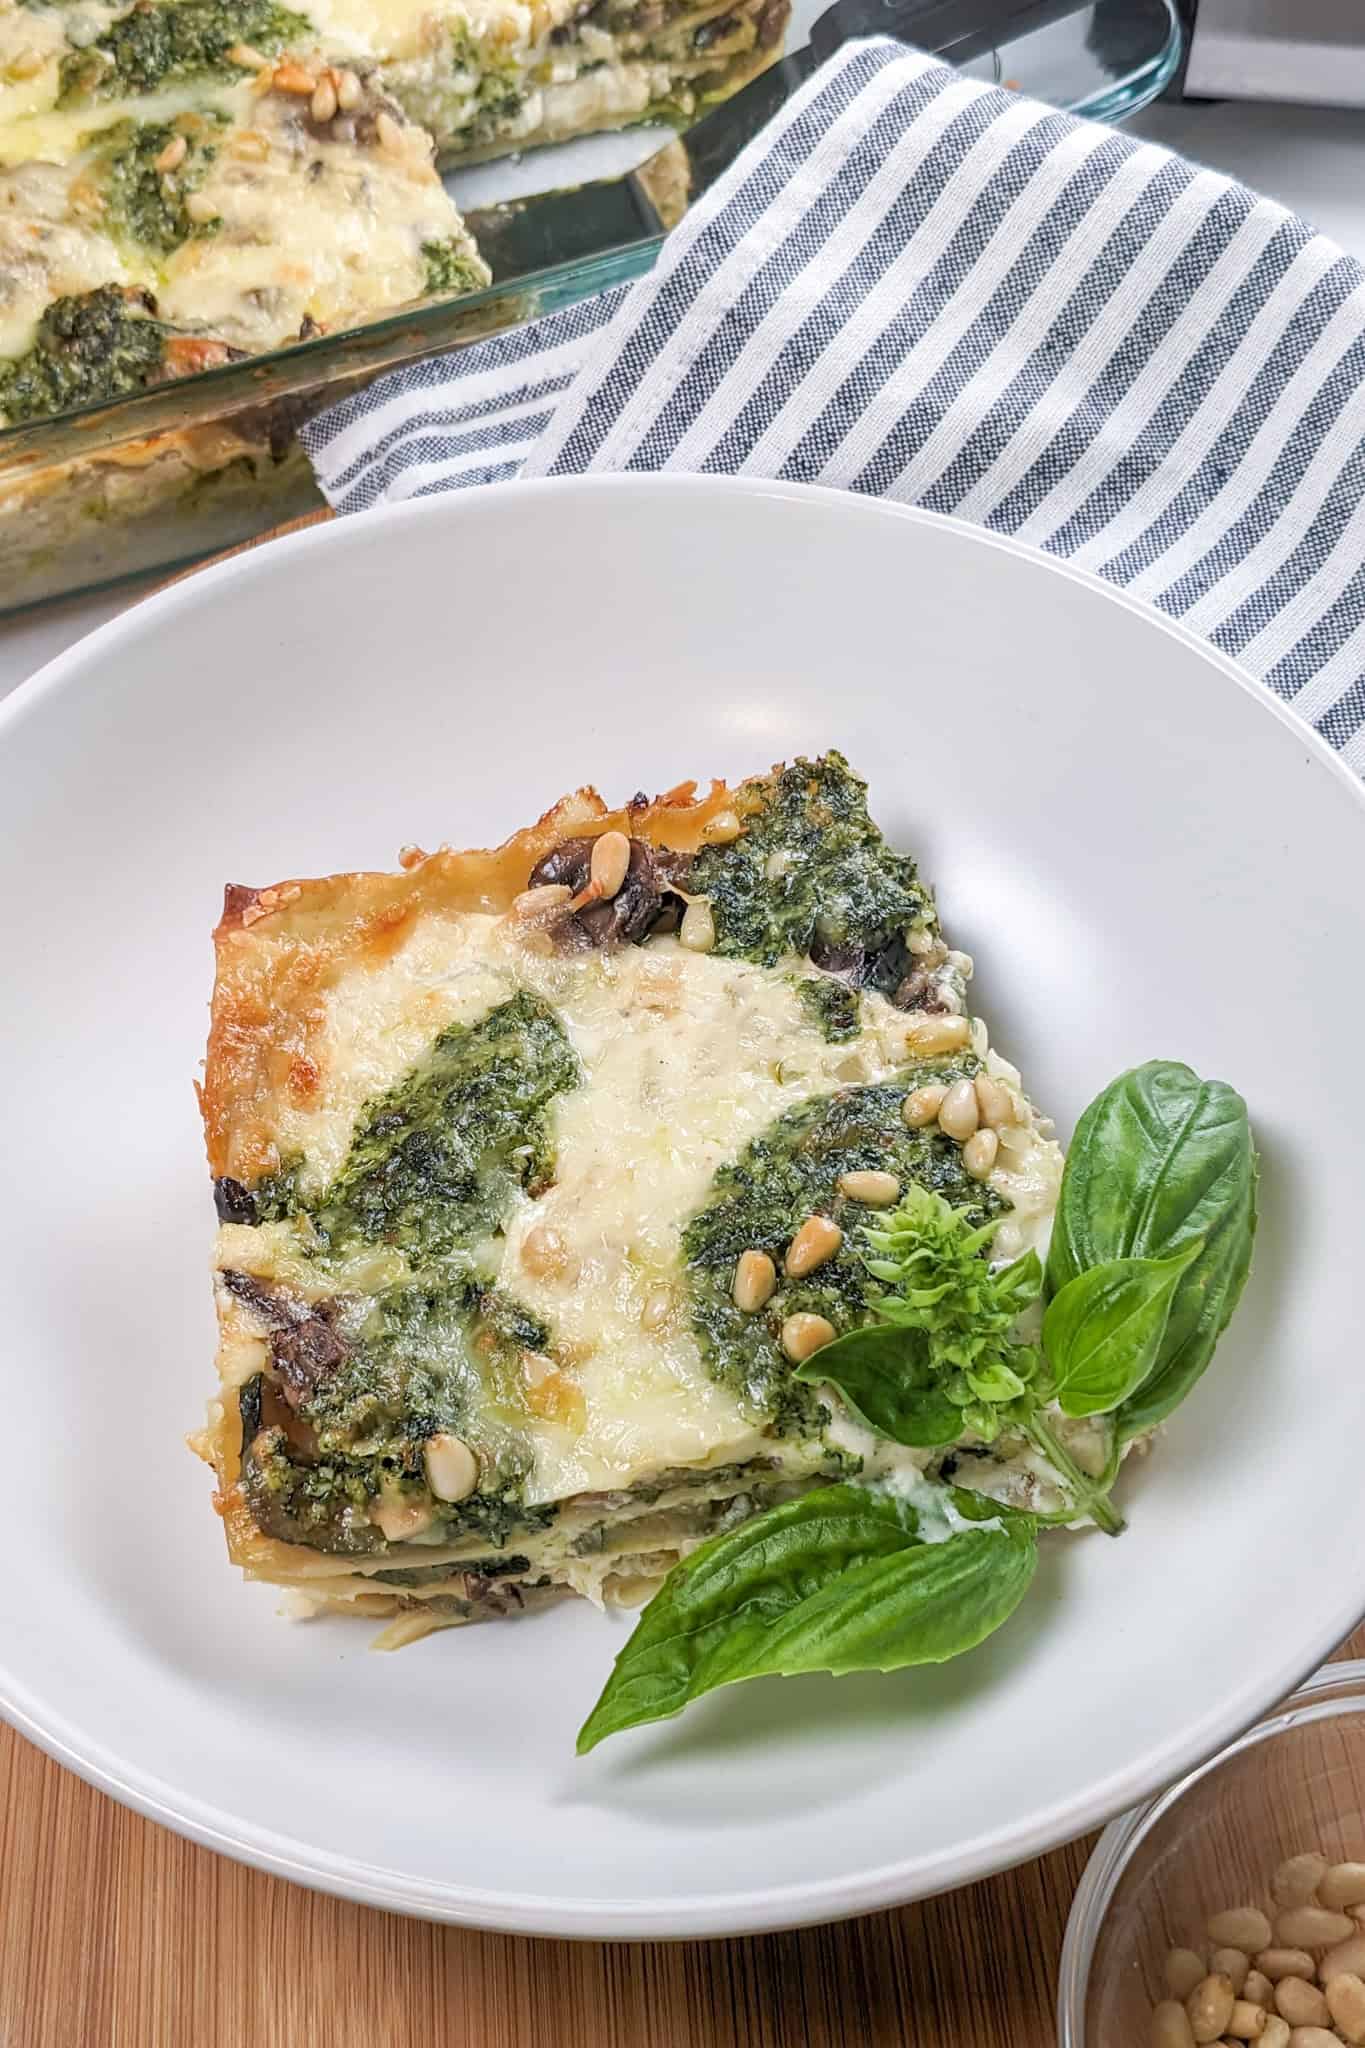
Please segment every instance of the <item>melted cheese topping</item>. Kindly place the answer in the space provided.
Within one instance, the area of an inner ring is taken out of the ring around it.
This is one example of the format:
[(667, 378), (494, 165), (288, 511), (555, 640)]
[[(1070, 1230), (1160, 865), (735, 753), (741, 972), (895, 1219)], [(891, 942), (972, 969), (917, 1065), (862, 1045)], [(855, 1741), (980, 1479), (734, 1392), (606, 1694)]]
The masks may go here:
[(51, 108), (58, 94), (60, 60), (73, 48), (88, 45), (119, 12), (118, 8), (98, 4), (98, 0), (68, 0), (63, 6), (37, 7), (23, 5), (21, 0), (0, 0), (0, 121), (8, 121)]
[(419, 298), (425, 287), (423, 244), (459, 238), (471, 258), (475, 249), (434, 169), (431, 143), (418, 127), (403, 126), (391, 146), (319, 139), (305, 122), (305, 103), (274, 92), (256, 102), (250, 122), (221, 145), (197, 197), (222, 223), (212, 234), (186, 242), (168, 259), (157, 290), (160, 314), (173, 325), (196, 325), (235, 346), (256, 352), (296, 338), (306, 318), (329, 330), (348, 326), (380, 310)]
[(469, 27), (476, 36), (491, 35), (498, 49), (518, 53), (526, 50), (547, 31), (572, 17), (576, 0), (540, 0), (534, 7), (523, 0), (459, 0), (459, 4), (432, 5), (430, 0), (310, 0), (306, 10), (326, 40), (381, 56), (384, 60), (401, 59), (422, 50), (448, 52), (452, 27)]
[(85, 104), (64, 109), (46, 109), (0, 126), (0, 163), (17, 164), (33, 161), (62, 165), (79, 152), (90, 138), (124, 120), (152, 123), (168, 122), (187, 112), (219, 112), (234, 122), (248, 117), (252, 101), (248, 79), (233, 86), (199, 81), (184, 82), (150, 94), (92, 99)]
[[(526, 1423), (535, 1463), (526, 1498), (534, 1503), (625, 1487), (668, 1467), (726, 1464), (771, 1454), (801, 1469), (814, 1453), (767, 1438), (707, 1371), (688, 1318), (680, 1246), (681, 1228), (704, 1202), (716, 1171), (794, 1103), (844, 1086), (889, 1080), (906, 1066), (906, 1016), (873, 992), (862, 995), (862, 1030), (845, 1044), (825, 1042), (798, 996), (796, 961), (771, 969), (688, 951), (668, 937), (609, 953), (558, 954), (507, 918), (471, 913), (424, 919), (383, 966), (357, 966), (332, 988), (314, 1055), (322, 1084), (281, 1113), (280, 1151), (302, 1157), (301, 1188), (315, 1196), (342, 1168), (361, 1107), (408, 1072), (446, 1025), (475, 1022), (522, 987), (553, 1006), (582, 1064), (582, 1083), (554, 1099), (551, 1116), (557, 1179), (538, 1199), (522, 1199), (492, 1251), (501, 1283), (553, 1330), (557, 1381), (572, 1375), (569, 1415), (552, 1399)], [(1031, 1123), (1021, 1126), (1000, 1192), (1027, 1185), (1037, 1193), (1036, 1213), (1016, 1220), (1021, 1239), (1047, 1224), (1060, 1170), (1058, 1149)], [(219, 1263), (252, 1265), (250, 1240), (279, 1278), (285, 1275), (269, 1231), (228, 1227), (220, 1235)]]
[[(416, 126), (400, 125), (387, 145), (320, 135), (306, 121), (307, 101), (281, 93), (255, 94), (249, 84), (211, 97), (230, 125), (211, 137), (215, 155), (192, 203), (201, 215), (221, 224), (163, 257), (108, 232), (102, 217), (102, 135), (125, 110), (116, 105), (33, 119), (0, 136), (0, 161), (22, 159), (0, 175), (0, 357), (20, 354), (32, 345), (39, 318), (53, 299), (110, 283), (142, 285), (154, 293), (160, 317), (174, 327), (202, 331), (248, 352), (269, 349), (297, 339), (306, 320), (333, 331), (421, 297), (425, 289), (424, 243), (451, 243), (471, 258), (477, 253), (435, 171), (429, 138)], [(195, 102), (186, 90), (137, 103), (137, 119), (166, 121)]]
[(125, 284), (135, 281), (115, 245), (99, 226), (83, 219), (71, 196), (77, 173), (72, 167), (34, 161), (10, 172), (0, 171), (0, 358), (22, 353), (30, 347), (42, 312), (55, 297), (83, 292), (111, 282)]

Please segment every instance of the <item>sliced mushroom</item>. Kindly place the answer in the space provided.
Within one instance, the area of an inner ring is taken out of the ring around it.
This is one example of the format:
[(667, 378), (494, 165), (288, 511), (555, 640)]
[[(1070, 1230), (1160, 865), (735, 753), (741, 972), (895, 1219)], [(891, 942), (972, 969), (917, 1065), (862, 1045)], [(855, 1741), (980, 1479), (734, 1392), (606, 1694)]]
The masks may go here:
[[(558, 943), (567, 947), (604, 948), (623, 943), (637, 943), (679, 915), (682, 906), (675, 890), (684, 883), (688, 857), (657, 848), (633, 837), (624, 881), (610, 898), (589, 902), (561, 919), (551, 928)], [(528, 888), (557, 884), (569, 887), (576, 897), (589, 887), (594, 838), (580, 837), (564, 841), (539, 860), (528, 878)]]
[(311, 1305), (272, 1291), (242, 1271), (228, 1270), (221, 1275), (227, 1289), (269, 1329), (272, 1361), (285, 1400), (292, 1409), (298, 1409), (324, 1380), (334, 1372), (348, 1355), (348, 1346), (336, 1328), (337, 1303), (326, 1301)]

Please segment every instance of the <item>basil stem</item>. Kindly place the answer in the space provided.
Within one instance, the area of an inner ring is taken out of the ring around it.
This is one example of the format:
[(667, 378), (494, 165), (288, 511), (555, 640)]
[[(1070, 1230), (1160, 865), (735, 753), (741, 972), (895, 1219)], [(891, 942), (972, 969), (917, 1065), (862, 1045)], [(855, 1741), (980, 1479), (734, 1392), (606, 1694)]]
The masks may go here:
[(1108, 1471), (1099, 1478), (1085, 1474), (1039, 1412), (1035, 1411), (1021, 1426), (1024, 1433), (1063, 1481), (1071, 1496), (1071, 1507), (1058, 1516), (1042, 1516), (1039, 1520), (1069, 1522), (1087, 1514), (1103, 1532), (1111, 1536), (1121, 1535), (1127, 1524), (1108, 1493), (1115, 1473)]

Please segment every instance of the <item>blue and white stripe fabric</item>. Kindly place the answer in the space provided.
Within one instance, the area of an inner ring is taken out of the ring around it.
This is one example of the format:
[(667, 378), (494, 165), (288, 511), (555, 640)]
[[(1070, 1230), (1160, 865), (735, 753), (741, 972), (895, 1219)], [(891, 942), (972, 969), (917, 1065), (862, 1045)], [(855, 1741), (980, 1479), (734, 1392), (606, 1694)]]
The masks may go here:
[(970, 80), (891, 41), (850, 44), (810, 81), (671, 236), (650, 276), (527, 328), (390, 375), (312, 421), (304, 437), (326, 497), (340, 511), (510, 478), (647, 470), (733, 473), (820, 482), (954, 513), (1082, 564), (1177, 616), (1261, 677), (1363, 773), (1365, 760), (1365, 270), (1281, 207), (1166, 151)]

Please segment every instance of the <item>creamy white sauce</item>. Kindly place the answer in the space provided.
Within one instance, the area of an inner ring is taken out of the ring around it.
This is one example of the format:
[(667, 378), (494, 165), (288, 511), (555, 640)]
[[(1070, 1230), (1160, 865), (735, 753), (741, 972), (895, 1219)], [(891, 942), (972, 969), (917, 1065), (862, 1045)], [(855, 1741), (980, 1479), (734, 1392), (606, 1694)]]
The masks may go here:
[(956, 1506), (947, 1487), (929, 1480), (912, 1468), (904, 1468), (872, 1481), (859, 1480), (911, 1507), (916, 1514), (916, 1534), (926, 1544), (942, 1543), (959, 1534), (973, 1530), (999, 1530), (1003, 1526), (998, 1516), (976, 1521), (964, 1516)]

